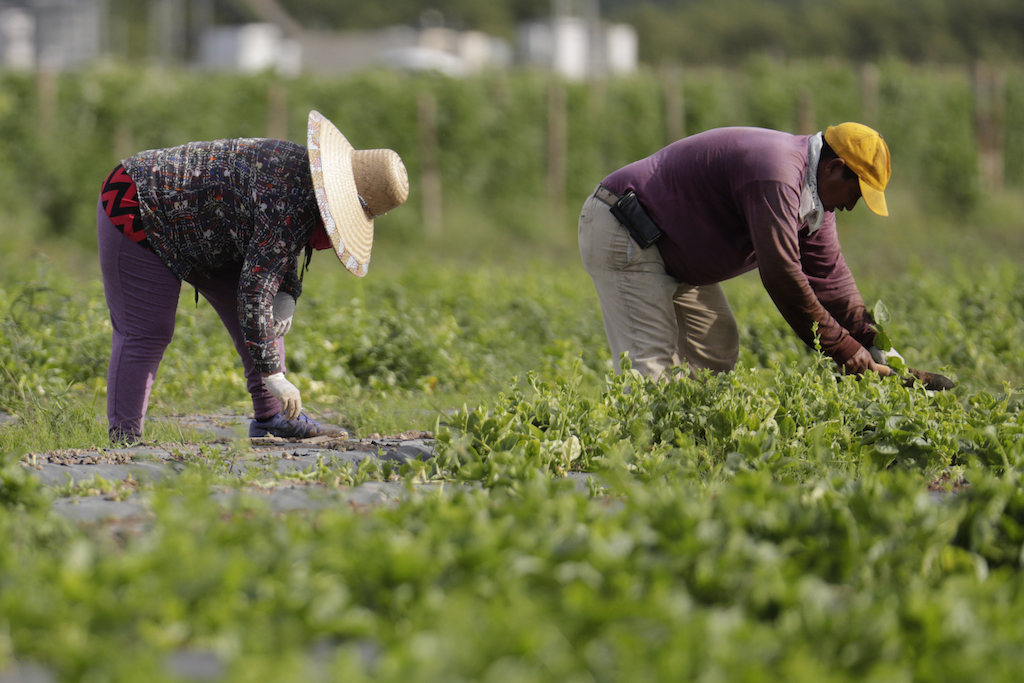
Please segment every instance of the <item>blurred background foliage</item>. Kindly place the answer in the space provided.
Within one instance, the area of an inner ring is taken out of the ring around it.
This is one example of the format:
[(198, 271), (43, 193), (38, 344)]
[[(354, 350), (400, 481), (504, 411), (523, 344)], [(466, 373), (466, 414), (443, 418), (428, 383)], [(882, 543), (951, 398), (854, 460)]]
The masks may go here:
[[(767, 54), (780, 59), (835, 58), (857, 62), (898, 59), (914, 63), (967, 64), (979, 59), (1010, 62), (1024, 58), (1024, 3), (1012, 0), (729, 0), (596, 0), (597, 10), (604, 19), (635, 25), (640, 37), (640, 60), (649, 65), (737, 65), (752, 56)], [(394, 0), (372, 3), (350, 0), (277, 0), (278, 5), (306, 29), (343, 31), (440, 22), (457, 30), (476, 30), (514, 41), (519, 23), (548, 18), (556, 7), (579, 10), (588, 0)], [(146, 4), (135, 0), (107, 0), (108, 4), (132, 29), (128, 33), (134, 54), (149, 54)], [(222, 25), (258, 20), (257, 0), (212, 0), (212, 17)]]
[(863, 61), (891, 58), (933, 63), (967, 63), (976, 59), (1019, 59), (1024, 53), (1024, 4), (1010, 0), (854, 0), (715, 0), (647, 0), (637, 3), (620, 0), (608, 0), (612, 15), (634, 24), (645, 38), (641, 43), (641, 58), (650, 63), (677, 61), (688, 64), (712, 64), (735, 63), (754, 53), (766, 52), (790, 58), (829, 57)]
[[(915, 62), (968, 63), (976, 59), (1020, 59), (1024, 54), (1024, 3), (1011, 0), (709, 0), (602, 0), (598, 3), (603, 17), (635, 25), (641, 37), (641, 59), (648, 64), (737, 64), (754, 54), (768, 53), (787, 58), (832, 57), (860, 61), (900, 58)], [(554, 3), (549, 0), (432, 0), (392, 0), (387, 3), (367, 3), (354, 0), (278, 0), (300, 22), (311, 27), (344, 30), (416, 23), (425, 9), (437, 9), (454, 28), (481, 30), (498, 36), (513, 37), (517, 23), (549, 16)], [(225, 3), (224, 11), (244, 16), (246, 3), (239, 0)]]

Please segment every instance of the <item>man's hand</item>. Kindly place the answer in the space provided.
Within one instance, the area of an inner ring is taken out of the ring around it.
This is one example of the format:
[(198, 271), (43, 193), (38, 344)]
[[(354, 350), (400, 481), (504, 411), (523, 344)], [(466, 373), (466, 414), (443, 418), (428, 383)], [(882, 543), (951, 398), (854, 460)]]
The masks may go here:
[(906, 366), (906, 361), (899, 352), (892, 348), (886, 351), (879, 349), (875, 346), (870, 346), (868, 350), (873, 359), (877, 364), (884, 365), (889, 365), (888, 359), (893, 358), (897, 358)]
[(276, 338), (280, 338), (286, 335), (290, 329), (295, 308), (296, 302), (295, 298), (290, 294), (279, 291), (275, 296), (273, 302), (274, 333)]
[(875, 371), (881, 375), (887, 376), (891, 372), (889, 367), (885, 365), (880, 365), (875, 362), (870, 352), (865, 347), (860, 347), (856, 353), (844, 363), (838, 364), (840, 371), (846, 374), (860, 375), (867, 370)]
[(302, 406), (300, 392), (285, 376), (283, 372), (278, 372), (264, 377), (264, 383), (271, 394), (281, 401), (283, 414), (286, 419), (291, 420), (297, 418), (301, 411)]

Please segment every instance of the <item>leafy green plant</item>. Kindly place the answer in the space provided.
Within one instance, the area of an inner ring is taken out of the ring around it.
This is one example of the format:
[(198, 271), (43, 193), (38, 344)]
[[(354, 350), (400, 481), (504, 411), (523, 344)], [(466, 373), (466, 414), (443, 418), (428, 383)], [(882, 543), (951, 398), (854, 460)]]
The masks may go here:
[[(883, 301), (878, 300), (872, 310), (872, 317), (876, 331), (874, 346), (883, 352), (891, 352), (895, 350), (885, 328), (890, 323), (890, 314), (888, 308)], [(895, 355), (887, 357), (887, 364), (899, 374), (905, 374), (907, 367), (901, 356)]]
[(20, 465), (20, 454), (0, 451), (0, 510), (9, 509), (16, 509), (39, 510), (48, 506), (49, 500), (44, 494), (38, 479), (31, 476)]

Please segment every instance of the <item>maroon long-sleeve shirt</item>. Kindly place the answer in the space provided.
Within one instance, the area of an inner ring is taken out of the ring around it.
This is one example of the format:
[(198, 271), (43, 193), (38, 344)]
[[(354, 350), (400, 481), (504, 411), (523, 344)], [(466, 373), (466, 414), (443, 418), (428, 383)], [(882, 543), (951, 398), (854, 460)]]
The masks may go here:
[(809, 163), (809, 136), (798, 136), (768, 129), (735, 127), (714, 129), (679, 140), (652, 155), (615, 171), (601, 183), (620, 195), (631, 188), (665, 234), (657, 243), (669, 273), (681, 281), (696, 286), (720, 282), (757, 268), (765, 288), (788, 323), (806, 344), (814, 345), (813, 325), (816, 321), (823, 351), (841, 364), (854, 355), (860, 346), (870, 346), (876, 334), (856, 284), (842, 255), (833, 212), (826, 212), (822, 226), (811, 235), (807, 222), (799, 219), (801, 191)]

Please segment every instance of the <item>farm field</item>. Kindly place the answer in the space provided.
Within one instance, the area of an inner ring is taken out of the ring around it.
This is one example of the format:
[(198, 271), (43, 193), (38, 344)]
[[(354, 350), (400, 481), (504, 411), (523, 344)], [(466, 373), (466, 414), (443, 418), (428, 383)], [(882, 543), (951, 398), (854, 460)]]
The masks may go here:
[[(108, 331), (101, 291), (83, 252), (76, 267), (37, 255), (9, 265), (4, 286), (3, 406), (21, 418), (0, 428), (3, 459), (0, 662), (15, 671), (38, 664), (62, 680), (189, 680), (187, 662), (207, 663), (221, 680), (979, 680), (1010, 680), (1021, 665), (1022, 458), (1020, 321), (1024, 287), (1017, 268), (993, 255), (990, 268), (972, 271), (952, 264), (862, 282), (862, 290), (884, 300), (893, 317), (886, 329), (911, 365), (944, 371), (960, 383), (955, 391), (934, 394), (877, 377), (838, 380), (827, 362), (800, 348), (753, 278), (731, 282), (729, 293), (743, 330), (742, 368), (727, 376), (653, 385), (627, 374), (611, 379), (599, 313), (589, 282), (567, 252), (477, 263), (423, 259), (382, 242), (373, 275), (356, 281), (328, 259), (315, 259), (289, 346), (292, 371), (314, 411), (339, 417), (356, 436), (416, 429), (437, 432), (436, 456), (400, 466), (238, 476), (224, 464), (239, 451), (211, 449), (172, 478), (42, 488), (18, 462), (29, 453), (103, 445), (103, 375)], [(183, 294), (177, 331), (159, 376), (150, 415), (245, 413), (246, 397), (229, 342), (211, 311)], [(407, 483), (410, 493), (397, 503), (356, 509), (349, 506), (281, 513), (249, 497), (229, 506), (211, 499), (212, 490), (253, 491), (297, 484), (342, 490), (376, 479)], [(151, 513), (141, 525), (73, 524), (49, 511), (54, 495), (145, 500)], [(152, 440), (166, 444), (203, 438), (154, 421)]]
[[(81, 681), (878, 681), (1015, 681), (1024, 667), (1024, 423), (1024, 284), (1021, 192), (1012, 186), (960, 211), (903, 187), (888, 193), (892, 218), (875, 219), (863, 207), (839, 220), (845, 253), (869, 307), (881, 300), (890, 314), (884, 330), (912, 367), (941, 372), (959, 383), (953, 391), (932, 393), (890, 378), (838, 378), (829, 362), (798, 343), (752, 273), (725, 286), (741, 328), (741, 364), (734, 373), (653, 384), (629, 373), (613, 377), (596, 297), (579, 260), (571, 216), (547, 233), (536, 224), (510, 231), (455, 193), (440, 237), (416, 233), (415, 208), (381, 219), (369, 276), (353, 279), (327, 252), (315, 255), (287, 342), (289, 371), (311, 413), (341, 424), (362, 441), (429, 432), (430, 451), (415, 458), (332, 458), (286, 451), (276, 469), (257, 446), (187, 428), (184, 417), (244, 416), (250, 407), (234, 350), (210, 306), (182, 290), (175, 335), (155, 384), (145, 445), (166, 454), (174, 474), (44, 485), (34, 468), (106, 449), (104, 382), (111, 329), (81, 201), (62, 214), (70, 226), (26, 236), (15, 229), (22, 214), (0, 205), (0, 680)], [(138, 506), (137, 516), (80, 522), (54, 511), (92, 499)], [(271, 497), (298, 491), (319, 504), (283, 511)], [(585, 196), (569, 186), (567, 213)], [(391, 497), (358, 497), (370, 489), (395, 492)]]

